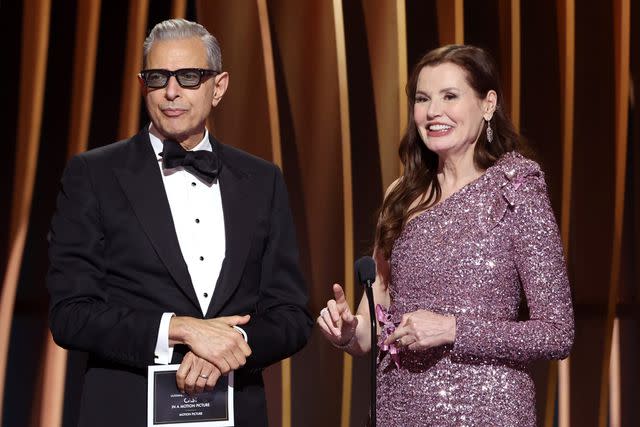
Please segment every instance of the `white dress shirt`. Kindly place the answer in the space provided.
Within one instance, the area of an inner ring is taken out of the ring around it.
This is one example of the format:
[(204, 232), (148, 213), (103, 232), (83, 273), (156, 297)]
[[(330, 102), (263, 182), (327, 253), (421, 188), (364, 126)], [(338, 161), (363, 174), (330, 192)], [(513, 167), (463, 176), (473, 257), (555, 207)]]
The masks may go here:
[[(161, 153), (163, 149), (163, 142), (154, 135), (149, 134), (162, 176), (180, 248), (188, 269), (203, 316), (205, 316), (213, 295), (225, 255), (225, 231), (219, 180), (209, 184), (179, 167), (163, 170)], [(162, 314), (155, 351), (155, 363), (162, 364), (170, 363), (174, 348), (169, 346), (169, 322), (174, 313)], [(204, 137), (193, 150), (212, 150), (207, 130)]]

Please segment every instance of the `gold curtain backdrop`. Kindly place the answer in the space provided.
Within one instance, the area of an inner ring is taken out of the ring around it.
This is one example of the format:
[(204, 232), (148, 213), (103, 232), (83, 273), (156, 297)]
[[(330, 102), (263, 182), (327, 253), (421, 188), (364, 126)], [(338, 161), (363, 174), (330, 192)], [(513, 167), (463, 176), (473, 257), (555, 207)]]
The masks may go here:
[[(640, 306), (640, 112), (636, 104), (640, 82), (640, 1), (513, 0), (118, 0), (26, 0), (1, 3), (5, 106), (1, 118), (8, 163), (0, 169), (0, 188), (5, 209), (1, 210), (0, 376), (3, 407), (1, 425), (75, 426), (86, 355), (62, 350), (52, 342), (47, 325), (47, 233), (62, 170), (70, 155), (127, 137), (148, 123), (135, 76), (141, 66), (141, 45), (150, 28), (161, 20), (180, 16), (203, 23), (222, 43), (224, 69), (230, 73), (230, 89), (208, 125), (221, 140), (276, 163), (282, 168), (291, 198), (304, 272), (309, 282), (311, 313), (317, 313), (331, 295), (331, 283), (343, 282), (352, 305), (363, 293), (354, 281), (353, 260), (371, 251), (376, 211), (385, 189), (401, 173), (396, 149), (408, 120), (404, 87), (411, 68), (425, 51), (445, 43), (470, 43), (489, 49), (498, 62), (511, 118), (534, 150), (545, 172), (565, 248), (576, 312), (576, 341), (569, 360), (534, 365), (539, 426), (640, 426)], [(265, 371), (271, 426), (361, 426), (368, 417), (369, 376), (368, 358), (355, 359), (327, 345), (316, 328), (305, 350)]]

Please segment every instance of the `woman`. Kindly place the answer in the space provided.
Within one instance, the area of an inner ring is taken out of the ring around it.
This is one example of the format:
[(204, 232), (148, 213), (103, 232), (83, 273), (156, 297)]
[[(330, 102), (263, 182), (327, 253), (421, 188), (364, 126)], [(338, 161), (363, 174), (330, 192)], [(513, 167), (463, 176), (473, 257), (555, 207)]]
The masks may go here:
[[(518, 136), (506, 115), (495, 65), (486, 52), (473, 46), (451, 45), (428, 52), (416, 66), (408, 82), (409, 109), (412, 120), (399, 147), (404, 174), (389, 187), (381, 208), (374, 253), (378, 273), (373, 289), (378, 311), (381, 355), (377, 370), (377, 419), (380, 426), (434, 425), (535, 426), (535, 391), (528, 365), (532, 360), (566, 358), (574, 339), (573, 311), (567, 274), (558, 229), (548, 198), (544, 176), (538, 165), (519, 153)], [(328, 341), (356, 356), (370, 352), (370, 332), (366, 295), (354, 316), (349, 308), (340, 285), (333, 285), (335, 299), (328, 301), (317, 321)], [(519, 319), (519, 307), (525, 301), (530, 313), (525, 321)]]

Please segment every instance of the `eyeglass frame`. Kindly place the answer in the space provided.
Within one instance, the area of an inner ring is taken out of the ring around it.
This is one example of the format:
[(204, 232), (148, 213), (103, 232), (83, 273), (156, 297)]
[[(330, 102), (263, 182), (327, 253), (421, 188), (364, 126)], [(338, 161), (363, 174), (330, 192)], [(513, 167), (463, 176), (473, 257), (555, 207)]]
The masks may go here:
[[(195, 68), (183, 68), (172, 71), (165, 69), (149, 69), (141, 70), (138, 75), (142, 80), (144, 82), (145, 86), (151, 89), (161, 89), (167, 87), (172, 76), (176, 78), (176, 80), (180, 87), (190, 89), (196, 88), (200, 86), (205, 76), (214, 76), (221, 73), (220, 71), (211, 69)], [(182, 85), (178, 76), (179, 72), (199, 72), (199, 78), (197, 83), (193, 85)], [(148, 86), (146, 75), (152, 72), (158, 72), (166, 77), (166, 83), (162, 86)]]

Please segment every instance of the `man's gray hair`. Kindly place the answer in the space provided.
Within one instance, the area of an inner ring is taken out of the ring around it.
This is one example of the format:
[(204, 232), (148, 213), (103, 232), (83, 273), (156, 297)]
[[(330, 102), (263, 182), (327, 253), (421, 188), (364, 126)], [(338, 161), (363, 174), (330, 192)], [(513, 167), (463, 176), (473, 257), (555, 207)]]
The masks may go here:
[(169, 19), (155, 25), (148, 36), (145, 40), (143, 46), (143, 67), (146, 67), (148, 56), (154, 42), (165, 40), (176, 40), (192, 38), (200, 38), (203, 42), (207, 51), (207, 58), (209, 67), (216, 71), (222, 71), (222, 60), (220, 47), (216, 38), (201, 24), (183, 19)]

